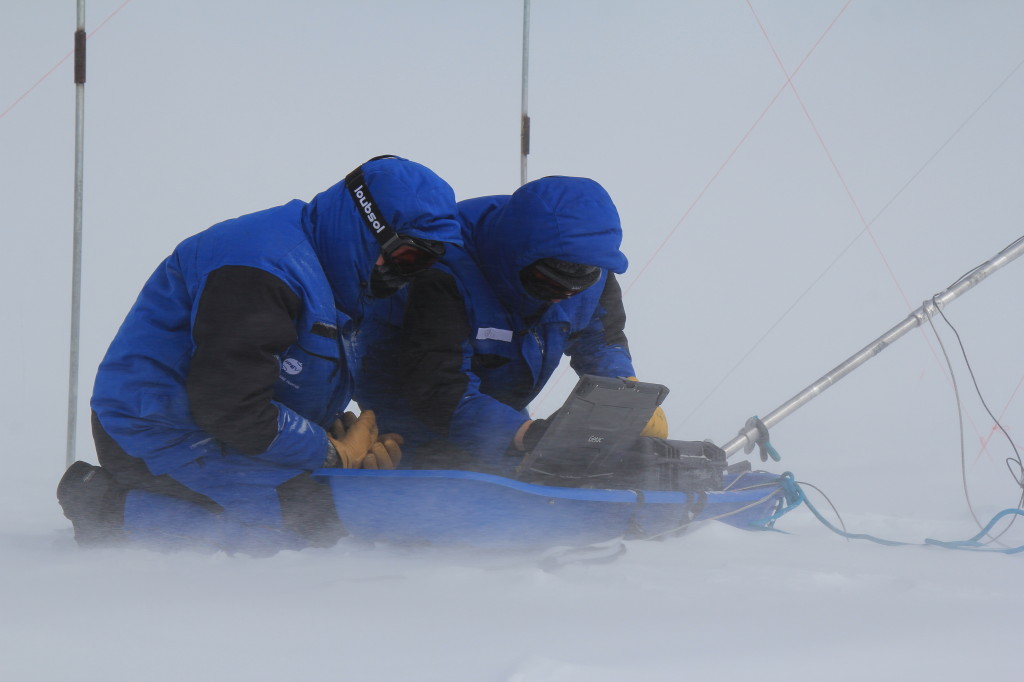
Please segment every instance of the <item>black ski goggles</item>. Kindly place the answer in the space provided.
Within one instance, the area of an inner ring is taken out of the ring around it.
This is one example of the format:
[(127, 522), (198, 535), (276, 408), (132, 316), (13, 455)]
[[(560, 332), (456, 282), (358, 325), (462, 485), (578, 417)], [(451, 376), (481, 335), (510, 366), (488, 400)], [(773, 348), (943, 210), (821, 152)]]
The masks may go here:
[(553, 258), (545, 258), (535, 262), (520, 271), (520, 281), (527, 292), (532, 298), (548, 301), (569, 299), (597, 283), (601, 275), (601, 267), (574, 263)]
[[(408, 277), (435, 265), (445, 253), (444, 242), (402, 235), (390, 226), (384, 217), (384, 213), (372, 195), (364, 180), (361, 165), (346, 176), (345, 184), (351, 196), (356, 211), (379, 245), (386, 269), (401, 277)], [(394, 158), (389, 155), (374, 157), (371, 161), (384, 158)]]
[(381, 251), (384, 261), (402, 276), (410, 276), (429, 268), (438, 262), (444, 255), (446, 251), (444, 242), (400, 235), (396, 235), (381, 247)]

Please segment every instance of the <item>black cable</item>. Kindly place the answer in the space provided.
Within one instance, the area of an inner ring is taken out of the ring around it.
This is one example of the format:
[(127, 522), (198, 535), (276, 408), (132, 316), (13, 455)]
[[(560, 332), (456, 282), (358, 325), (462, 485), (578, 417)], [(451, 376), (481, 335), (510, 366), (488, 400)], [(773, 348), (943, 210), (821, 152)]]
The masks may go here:
[[(938, 310), (943, 319), (954, 333), (960, 347), (970, 376), (979, 398), (983, 406), (997, 428), (1002, 432), (1014, 451), (1014, 457), (1008, 457), (1007, 462), (1014, 461), (1017, 465), (1018, 470), (1024, 471), (1024, 462), (1014, 441), (990, 409), (981, 392), (961, 338), (957, 330), (951, 323), (940, 307)], [(1021, 476), (1013, 475), (1019, 487), (1024, 488), (1024, 480)]]
[[(1022, 491), (1017, 504), (1017, 509), (1024, 509), (1024, 463), (1015, 442), (989, 407), (981, 391), (960, 334), (933, 297), (932, 302), (937, 311), (955, 335), (968, 372), (980, 401), (988, 415), (1010, 444), (1014, 452), (1013, 457), (1009, 457), (1005, 460), (1011, 476)], [(963, 437), (962, 406), (957, 392), (957, 406), (960, 417), (961, 449), (961, 462), (962, 476), (966, 500), (969, 508), (980, 528), (982, 527), (974, 513), (967, 490), (967, 484), (965, 454), (963, 447)], [(1015, 515), (1001, 532), (991, 538), (995, 542), (1011, 528), (1017, 517)], [(972, 273), (967, 273), (950, 286), (955, 285)], [(942, 347), (942, 342), (933, 324), (933, 330)], [(1024, 237), (1016, 239), (1010, 246), (1020, 242)], [(956, 392), (956, 383), (954, 378), (954, 389)], [(951, 363), (949, 367), (952, 376), (952, 368)], [(1015, 464), (1017, 472), (1013, 471)], [(931, 315), (928, 320), (931, 324)], [(947, 355), (947, 365), (949, 360)]]

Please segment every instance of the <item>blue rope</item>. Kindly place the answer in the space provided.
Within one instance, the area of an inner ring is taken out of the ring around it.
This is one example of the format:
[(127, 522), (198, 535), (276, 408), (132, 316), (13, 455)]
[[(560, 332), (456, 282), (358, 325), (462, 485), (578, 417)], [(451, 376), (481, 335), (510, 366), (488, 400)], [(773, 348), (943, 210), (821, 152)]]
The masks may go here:
[(911, 543), (884, 539), (868, 534), (847, 532), (837, 527), (826, 519), (808, 499), (803, 489), (795, 480), (794, 475), (790, 472), (784, 472), (779, 479), (779, 484), (784, 494), (784, 504), (767, 520), (765, 529), (774, 529), (774, 523), (780, 518), (802, 504), (827, 528), (840, 536), (850, 539), (865, 540), (888, 546), (930, 545), (944, 548), (1008, 554), (1024, 553), (1024, 545), (1014, 548), (998, 549), (988, 548), (979, 540), (989, 533), (996, 523), (1002, 518), (1008, 515), (1024, 516), (1024, 510), (1016, 509), (1006, 509), (996, 514), (983, 530), (970, 539), (961, 541), (941, 541), (927, 538), (923, 543)]
[[(797, 491), (804, 504), (819, 521), (830, 530), (843, 537), (850, 539), (861, 539), (888, 546), (900, 546), (912, 544), (898, 541), (888, 540), (867, 534), (857, 533), (850, 533), (839, 528), (827, 520), (809, 500), (800, 485), (793, 479), (793, 475), (788, 471), (784, 476), (783, 486), (790, 486)], [(784, 479), (788, 473), (788, 480)]]
[(803, 489), (796, 483), (794, 475), (787, 471), (780, 475), (778, 482), (783, 492), (783, 499), (779, 509), (777, 509), (765, 524), (766, 528), (774, 529), (774, 525), (777, 520), (802, 504), (807, 502)]
[(960, 549), (976, 551), (994, 552), (1008, 554), (1013, 554), (1024, 552), (1024, 546), (1014, 547), (1016, 548), (994, 549), (985, 547), (985, 543), (980, 542), (980, 539), (990, 532), (996, 523), (1002, 518), (1008, 515), (1024, 516), (1024, 511), (1016, 508), (1009, 508), (997, 513), (981, 531), (970, 539), (961, 541), (942, 541), (931, 539), (926, 539), (925, 544), (943, 547), (949, 549)]

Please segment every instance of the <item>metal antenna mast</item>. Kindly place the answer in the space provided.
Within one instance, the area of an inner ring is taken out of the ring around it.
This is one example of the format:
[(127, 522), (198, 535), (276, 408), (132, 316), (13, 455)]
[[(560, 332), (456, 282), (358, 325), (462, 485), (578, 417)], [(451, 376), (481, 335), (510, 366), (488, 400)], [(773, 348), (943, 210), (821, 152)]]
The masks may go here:
[(76, 448), (80, 324), (83, 179), (84, 137), (84, 88), (86, 76), (85, 0), (77, 0), (77, 25), (74, 37), (74, 80), (76, 92), (75, 131), (75, 168), (74, 191), (73, 244), (71, 321), (66, 466), (70, 467), (75, 460)]
[(528, 113), (528, 88), (529, 54), (529, 26), (530, 0), (524, 0), (522, 65), (521, 126), (521, 185), (527, 183), (527, 158), (530, 147), (530, 119)]

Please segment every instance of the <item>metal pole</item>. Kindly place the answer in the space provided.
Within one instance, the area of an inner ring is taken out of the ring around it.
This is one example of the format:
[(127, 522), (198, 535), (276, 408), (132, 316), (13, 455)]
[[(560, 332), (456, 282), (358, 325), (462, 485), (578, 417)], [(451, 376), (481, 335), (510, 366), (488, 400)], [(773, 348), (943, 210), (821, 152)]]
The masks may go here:
[[(1024, 254), (1024, 238), (1023, 236), (945, 290), (927, 301), (902, 321), (762, 419), (763, 427), (770, 428), (863, 364), (886, 349), (891, 344), (915, 328), (928, 322), (932, 315), (975, 286), (994, 272)], [(722, 447), (729, 456), (744, 448), (748, 453), (758, 441), (760, 431), (748, 423), (738, 435)]]
[(83, 175), (84, 143), (84, 92), (86, 64), (85, 0), (77, 0), (77, 25), (74, 37), (75, 50), (74, 65), (74, 79), (76, 91), (75, 130), (75, 161), (72, 284), (69, 379), (66, 466), (70, 467), (75, 461), (76, 447), (80, 324)]
[(521, 124), (521, 185), (527, 183), (527, 159), (530, 149), (530, 119), (528, 115), (529, 30), (530, 0), (524, 0), (522, 65)]

